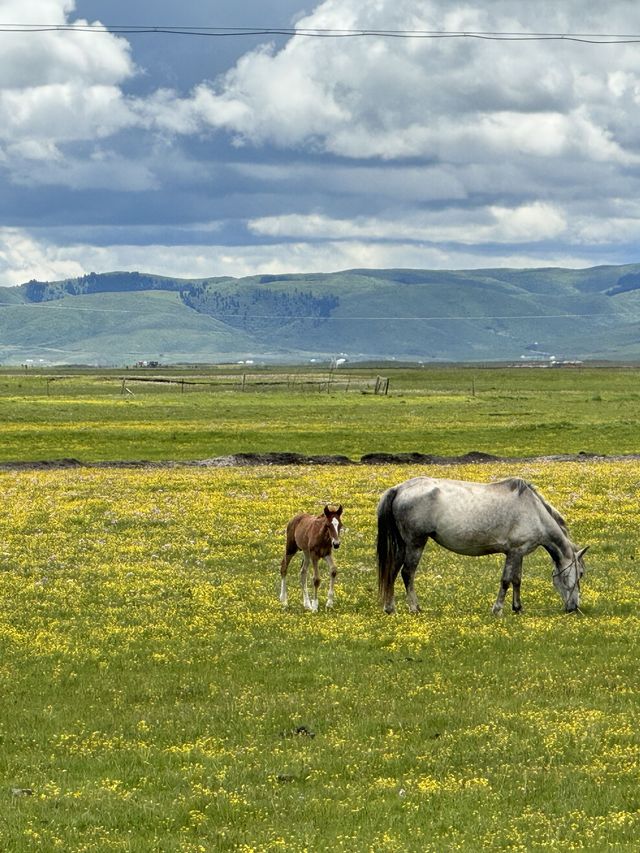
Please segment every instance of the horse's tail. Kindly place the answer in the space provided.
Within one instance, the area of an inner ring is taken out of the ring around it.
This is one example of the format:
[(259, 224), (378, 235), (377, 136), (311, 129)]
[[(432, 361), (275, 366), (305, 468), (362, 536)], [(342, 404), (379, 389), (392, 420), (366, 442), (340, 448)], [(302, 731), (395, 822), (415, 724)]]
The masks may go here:
[(387, 490), (382, 496), (378, 505), (377, 513), (378, 521), (377, 540), (378, 588), (381, 601), (384, 603), (392, 592), (397, 572), (404, 558), (405, 544), (397, 525), (393, 511), (393, 505), (398, 489), (394, 487)]

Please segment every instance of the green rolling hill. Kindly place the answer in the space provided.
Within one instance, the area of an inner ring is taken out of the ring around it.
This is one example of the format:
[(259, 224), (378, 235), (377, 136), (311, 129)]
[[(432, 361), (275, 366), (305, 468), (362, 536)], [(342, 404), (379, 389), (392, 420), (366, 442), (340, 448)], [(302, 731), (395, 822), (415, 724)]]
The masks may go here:
[(124, 272), (97, 274), (55, 282), (32, 281), (18, 287), (0, 287), (0, 364), (19, 364), (29, 362), (120, 365), (155, 359), (164, 363), (213, 362), (242, 360), (289, 361), (345, 355), (351, 359), (390, 358), (423, 361), (490, 361), (553, 356), (559, 359), (640, 359), (640, 264), (583, 269), (489, 269), (466, 271), (390, 270), (357, 269), (337, 273), (192, 280)]

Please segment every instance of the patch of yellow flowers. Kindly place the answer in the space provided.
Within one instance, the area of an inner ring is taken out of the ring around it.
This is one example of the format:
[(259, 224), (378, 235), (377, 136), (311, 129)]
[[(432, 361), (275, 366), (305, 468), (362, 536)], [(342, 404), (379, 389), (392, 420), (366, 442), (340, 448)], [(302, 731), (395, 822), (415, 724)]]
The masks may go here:
[[(1, 849), (129, 850), (317, 850), (574, 849), (597, 850), (637, 838), (640, 831), (637, 651), (640, 639), (637, 524), (640, 464), (583, 462), (414, 468), (378, 467), (91, 469), (0, 474), (0, 687), (4, 698), (0, 727), (9, 787), (32, 794), (8, 796), (12, 819), (0, 826)], [(515, 475), (526, 477), (564, 514), (575, 543), (591, 546), (583, 589), (583, 615), (565, 617), (551, 582), (551, 564), (544, 552), (527, 558), (522, 592), (526, 615), (495, 620), (489, 613), (499, 583), (501, 558), (472, 560), (429, 545), (416, 579), (424, 613), (383, 617), (376, 599), (375, 508), (382, 490), (419, 473), (484, 481)], [(335, 554), (339, 572), (334, 612), (303, 613), (295, 563), (291, 564), (288, 611), (283, 612), (277, 597), (285, 524), (298, 511), (320, 513), (325, 503), (344, 504), (344, 546)], [(132, 843), (127, 815), (138, 806), (148, 825)], [(324, 726), (320, 734), (292, 724), (315, 714)], [(94, 816), (89, 826), (76, 818), (83, 810)], [(305, 810), (311, 809), (313, 829), (305, 828)], [(600, 785), (610, 793), (599, 801), (594, 795)], [(93, 703), (87, 689), (103, 691)]]

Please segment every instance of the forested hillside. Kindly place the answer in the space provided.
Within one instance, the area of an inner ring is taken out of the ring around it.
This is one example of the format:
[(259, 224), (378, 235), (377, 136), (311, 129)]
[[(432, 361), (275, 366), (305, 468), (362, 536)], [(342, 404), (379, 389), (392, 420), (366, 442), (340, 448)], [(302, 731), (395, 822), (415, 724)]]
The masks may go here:
[(248, 359), (281, 361), (342, 356), (352, 359), (391, 358), (424, 361), (474, 361), (515, 360), (523, 357), (569, 359), (640, 359), (640, 264), (583, 269), (492, 269), (453, 271), (357, 269), (328, 274), (265, 275), (240, 278), (178, 279), (137, 272), (91, 273), (83, 277), (53, 282), (30, 281), (18, 287), (0, 289), (0, 363), (18, 363), (38, 359), (58, 363), (123, 364), (146, 358), (170, 362), (207, 362)]

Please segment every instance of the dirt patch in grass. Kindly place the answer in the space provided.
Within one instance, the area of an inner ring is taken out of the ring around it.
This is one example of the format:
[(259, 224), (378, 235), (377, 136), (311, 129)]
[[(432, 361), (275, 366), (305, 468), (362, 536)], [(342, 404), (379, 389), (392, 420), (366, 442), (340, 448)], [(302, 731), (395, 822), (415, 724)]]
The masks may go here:
[(585, 452), (527, 457), (511, 457), (495, 455), (477, 451), (470, 451), (462, 455), (454, 456), (433, 455), (416, 452), (388, 453), (369, 453), (356, 460), (343, 455), (308, 455), (292, 452), (241, 453), (192, 461), (121, 461), (87, 462), (72, 458), (32, 461), (19, 461), (0, 464), (0, 471), (49, 470), (76, 468), (121, 468), (125, 469), (146, 468), (212, 467), (295, 466), (332, 465), (336, 466), (397, 464), (448, 465), (503, 462), (508, 463), (536, 462), (619, 461), (640, 459), (640, 454), (612, 455), (601, 455)]

